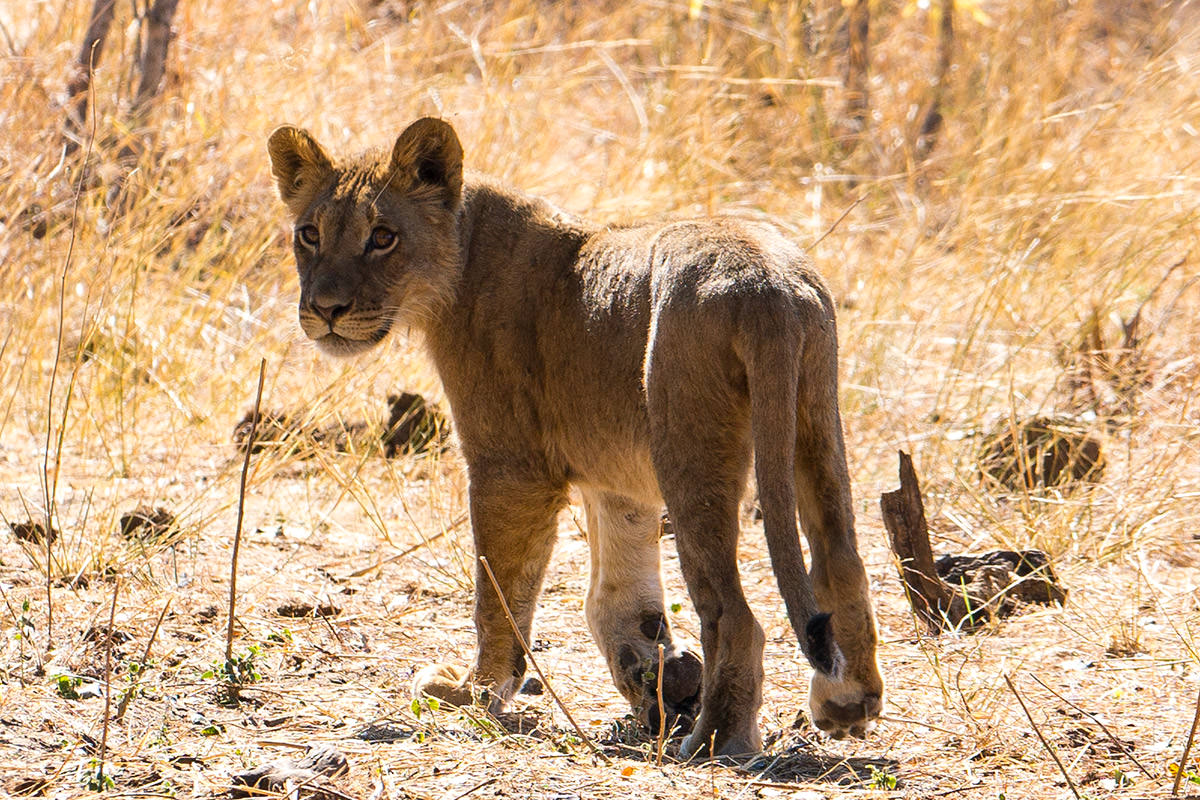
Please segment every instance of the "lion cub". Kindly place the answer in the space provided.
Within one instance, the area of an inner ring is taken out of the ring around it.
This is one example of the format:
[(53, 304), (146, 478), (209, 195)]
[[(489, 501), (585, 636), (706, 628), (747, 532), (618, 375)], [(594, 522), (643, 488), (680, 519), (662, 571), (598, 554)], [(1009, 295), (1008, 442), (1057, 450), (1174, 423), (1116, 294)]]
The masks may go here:
[[(569, 485), (578, 487), (584, 499), (592, 569), (585, 616), (618, 688), (652, 730), (660, 725), (657, 691), (658, 646), (666, 650), (661, 687), (669, 724), (691, 729), (681, 753), (748, 754), (762, 749), (756, 720), (762, 697), (764, 635), (744, 597), (738, 571), (739, 503), (753, 456), (770, 556), (791, 624), (814, 671), (809, 699), (815, 725), (835, 735), (862, 735), (881, 710), (883, 693), (867, 579), (858, 554), (837, 399), (837, 347), (833, 300), (799, 248), (766, 223), (718, 219), (600, 228), (566, 217), (547, 204), (462, 172), (462, 146), (449, 123), (426, 117), (409, 126), (390, 149), (334, 161), (306, 131), (283, 126), (270, 135), (269, 152), (280, 195), (295, 218), (294, 248), (301, 285), (299, 316), (303, 331), (329, 354), (347, 356), (369, 350), (396, 325), (419, 328), (444, 386), (469, 474), (470, 513), (477, 556), (486, 557), (526, 641)], [(521, 684), (526, 661), (486, 573), (477, 565), (475, 608), (478, 650), (473, 667), (435, 665), (419, 672), (414, 690), (461, 705), (483, 697), (498, 710)], [(664, 609), (657, 527), (664, 504), (673, 522), (682, 572), (701, 623), (703, 661), (675, 644)], [(796, 514), (812, 550), (812, 574), (805, 568)]]

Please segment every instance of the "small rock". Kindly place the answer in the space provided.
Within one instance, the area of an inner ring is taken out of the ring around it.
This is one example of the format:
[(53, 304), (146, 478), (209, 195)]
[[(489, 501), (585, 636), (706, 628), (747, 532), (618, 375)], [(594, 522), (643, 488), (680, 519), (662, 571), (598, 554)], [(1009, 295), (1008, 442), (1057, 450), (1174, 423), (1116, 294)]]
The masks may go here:
[(355, 738), (363, 741), (375, 743), (388, 743), (409, 740), (415, 735), (415, 730), (401, 723), (385, 720), (368, 724), (363, 730), (355, 734)]

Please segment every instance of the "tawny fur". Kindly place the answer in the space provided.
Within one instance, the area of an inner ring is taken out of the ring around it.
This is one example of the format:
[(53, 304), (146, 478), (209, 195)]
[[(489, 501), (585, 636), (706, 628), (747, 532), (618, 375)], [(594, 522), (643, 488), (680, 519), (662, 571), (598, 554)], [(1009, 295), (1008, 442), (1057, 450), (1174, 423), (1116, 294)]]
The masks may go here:
[[(584, 496), (592, 563), (586, 618), (618, 687), (649, 726), (659, 724), (655, 680), (659, 644), (665, 646), (664, 703), (674, 722), (693, 729), (681, 752), (750, 753), (762, 748), (756, 720), (761, 703), (763, 634), (744, 598), (737, 569), (738, 508), (753, 456), (770, 555), (793, 628), (815, 668), (809, 701), (816, 725), (834, 734), (862, 734), (882, 707), (883, 684), (876, 661), (876, 634), (865, 574), (857, 549), (837, 399), (836, 329), (832, 297), (799, 248), (769, 225), (730, 218), (599, 228), (568, 217), (545, 203), (463, 173), (459, 138), (446, 122), (423, 118), (402, 133), (393, 148), (335, 162), (305, 131), (283, 126), (270, 137), (269, 150), (280, 195), (295, 217), (301, 328), (326, 351), (342, 356), (368, 350), (398, 323), (419, 328), (445, 388), (469, 474), (471, 519), (477, 555), (486, 556), (526, 639), (569, 485)], [(497, 709), (518, 689), (526, 665), (488, 578), (477, 568), (475, 614), (479, 650), (473, 666), (433, 665), (418, 674), (414, 690), (460, 704), (484, 699)], [(664, 610), (657, 535), (663, 505), (671, 515), (684, 578), (700, 619), (704, 664), (674, 643)], [(811, 580), (800, 548), (797, 513), (813, 554)]]

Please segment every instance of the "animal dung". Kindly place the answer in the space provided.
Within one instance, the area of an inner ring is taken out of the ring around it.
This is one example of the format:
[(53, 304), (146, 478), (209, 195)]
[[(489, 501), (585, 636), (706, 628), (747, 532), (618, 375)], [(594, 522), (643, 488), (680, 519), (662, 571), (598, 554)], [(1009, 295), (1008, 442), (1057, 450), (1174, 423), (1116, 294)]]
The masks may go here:
[(175, 515), (160, 507), (139, 506), (132, 511), (122, 515), (119, 520), (119, 531), (125, 539), (134, 539), (146, 542), (160, 542), (169, 540), (177, 531)]
[(448, 435), (449, 425), (447, 420), (436, 408), (432, 408), (421, 395), (406, 392), (388, 397), (389, 421), (382, 438), (386, 456), (393, 457), (400, 455), (421, 454), (432, 450), (443, 451)]
[(300, 458), (311, 458), (320, 450), (340, 452), (367, 452), (381, 448), (384, 455), (389, 458), (444, 451), (449, 435), (449, 420), (419, 394), (405, 392), (388, 397), (388, 422), (382, 427), (362, 421), (340, 422), (319, 426), (305, 419), (305, 415), (281, 411), (260, 411), (252, 445), (249, 441), (253, 420), (253, 411), (247, 412), (235, 426), (232, 439), (242, 453), (249, 444), (253, 455), (268, 449), (284, 450)]
[(51, 527), (47, 538), (47, 529), (42, 523), (33, 521), (10, 523), (10, 531), (16, 539), (33, 544), (45, 544), (48, 539), (51, 544), (58, 538), (58, 531)]
[(304, 618), (308, 617), (327, 618), (337, 617), (340, 613), (340, 609), (336, 606), (329, 602), (313, 603), (301, 600), (292, 600), (280, 604), (276, 609), (276, 613), (280, 616), (292, 618)]

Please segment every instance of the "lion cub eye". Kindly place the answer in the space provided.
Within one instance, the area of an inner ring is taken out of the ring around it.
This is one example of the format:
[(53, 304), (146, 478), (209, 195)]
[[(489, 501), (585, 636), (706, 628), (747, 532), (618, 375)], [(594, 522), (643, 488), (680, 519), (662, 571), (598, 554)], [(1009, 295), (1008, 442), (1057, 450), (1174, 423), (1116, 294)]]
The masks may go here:
[(395, 244), (397, 240), (396, 234), (392, 231), (383, 227), (377, 227), (372, 230), (368, 243), (367, 251), (386, 251), (392, 248)]
[(312, 225), (304, 225), (296, 230), (296, 237), (301, 243), (310, 248), (315, 249), (318, 247), (320, 238), (318, 229)]

